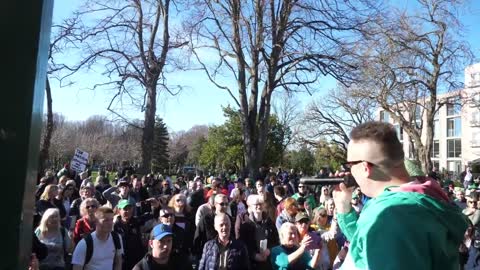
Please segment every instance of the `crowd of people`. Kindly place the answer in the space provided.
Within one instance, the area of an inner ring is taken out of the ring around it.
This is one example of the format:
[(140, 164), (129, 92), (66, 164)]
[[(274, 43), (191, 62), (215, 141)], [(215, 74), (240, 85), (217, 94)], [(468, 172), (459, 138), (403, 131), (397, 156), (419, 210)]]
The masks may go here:
[[(299, 180), (299, 175), (282, 170), (272, 171), (260, 179), (197, 176), (193, 179), (159, 177), (152, 175), (139, 176), (128, 171), (110, 183), (107, 174), (102, 173), (93, 180), (86, 172), (75, 175), (66, 166), (57, 173), (48, 172), (40, 180), (37, 195), (32, 267), (44, 270), (79, 269), (95, 270), (182, 269), (407, 269), (414, 265), (423, 265), (414, 269), (480, 269), (480, 242), (477, 238), (477, 229), (480, 224), (480, 213), (477, 192), (451, 188), (441, 189), (437, 180), (425, 175), (415, 164), (394, 151), (374, 146), (370, 152), (351, 143), (348, 152), (348, 161), (343, 168), (349, 168), (360, 186), (349, 188), (342, 184), (338, 186), (310, 186)], [(365, 135), (352, 131), (353, 141), (363, 145), (370, 140), (379, 141), (387, 146), (394, 129), (373, 121), (373, 128), (389, 130)], [(333, 176), (339, 176), (345, 173), (337, 171)], [(321, 172), (319, 176), (332, 176)], [(468, 228), (465, 219), (470, 221)]]

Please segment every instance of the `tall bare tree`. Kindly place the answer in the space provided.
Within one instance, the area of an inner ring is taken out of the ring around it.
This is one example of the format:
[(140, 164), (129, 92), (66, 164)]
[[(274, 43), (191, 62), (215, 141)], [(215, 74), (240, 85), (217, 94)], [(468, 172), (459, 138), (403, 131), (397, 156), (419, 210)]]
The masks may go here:
[(64, 55), (61, 55), (68, 49), (71, 44), (70, 36), (73, 30), (77, 25), (78, 21), (74, 18), (70, 19), (66, 19), (59, 24), (54, 24), (52, 27), (52, 38), (50, 42), (48, 54), (48, 66), (46, 82), (46, 89), (45, 89), (47, 104), (47, 114), (45, 130), (42, 134), (42, 140), (39, 155), (39, 171), (43, 171), (45, 169), (46, 163), (49, 159), (49, 155), (52, 136), (54, 127), (53, 101), (50, 80), (50, 78), (59, 79), (61, 73), (66, 67), (64, 63), (58, 62), (58, 59), (65, 59)]
[[(346, 82), (352, 79), (352, 73), (348, 72), (353, 66), (349, 64), (348, 53), (343, 47), (344, 43), (354, 42), (354, 31), (366, 22), (375, 8), (365, 7), (363, 1), (358, 1), (354, 4), (350, 1), (321, 0), (301, 1), (292, 0), (238, 1), (195, 0), (191, 6), (192, 12), (186, 25), (190, 38), (191, 50), (200, 67), (215, 86), (227, 92), (240, 109), (243, 138), (244, 157), (246, 165), (245, 173), (253, 177), (258, 174), (258, 168), (264, 158), (273, 92), (280, 88), (292, 93), (303, 91), (310, 92), (324, 76), (329, 75), (340, 81)], [(231, 85), (225, 77), (234, 79), (235, 85)]]
[(415, 11), (404, 11), (392, 8), (392, 12), (378, 19), (369, 32), (363, 45), (356, 48), (362, 56), (361, 61), (363, 81), (359, 87), (354, 89), (353, 94), (369, 98), (377, 102), (383, 110), (389, 114), (391, 118), (403, 128), (412, 141), (415, 148), (415, 153), (422, 165), (424, 172), (432, 168), (431, 153), (433, 145), (434, 117), (439, 108), (450, 101), (439, 99), (437, 94), (458, 88), (460, 85), (457, 80), (466, 64), (471, 62), (471, 53), (467, 42), (463, 41), (461, 35), (462, 27), (460, 23), (458, 10), (464, 1), (430, 0), (417, 0)]
[(305, 111), (302, 122), (304, 123), (302, 133), (303, 141), (312, 145), (316, 145), (320, 139), (327, 140), (339, 146), (342, 150), (346, 152), (349, 141), (349, 132), (356, 126), (365, 122), (375, 120), (375, 115), (377, 106), (376, 102), (364, 97), (352, 96), (350, 88), (340, 86), (335, 89), (330, 90), (326, 95), (308, 105)]
[(287, 147), (294, 143), (295, 139), (298, 134), (300, 124), (301, 120), (301, 113), (299, 109), (301, 105), (298, 99), (291, 93), (285, 92), (287, 93), (281, 93), (280, 97), (276, 99), (273, 103), (273, 112), (278, 119), (278, 121), (282, 128), (280, 131), (282, 139), (282, 147), (281, 151), (280, 164), (283, 165), (284, 158), (286, 151)]
[[(106, 80), (96, 83), (93, 88), (104, 88), (113, 91), (112, 98), (107, 109), (121, 119), (142, 129), (142, 141), (141, 145), (142, 159), (142, 167), (145, 171), (150, 168), (158, 92), (165, 91), (173, 95), (177, 94), (180, 88), (167, 85), (165, 74), (170, 63), (167, 58), (171, 49), (179, 48), (186, 44), (176, 37), (176, 33), (172, 39), (170, 18), (171, 0), (146, 0), (112, 1), (88, 0), (74, 15), (81, 24), (74, 29), (73, 36), (77, 45), (81, 50), (81, 60), (77, 65), (68, 68), (72, 73), (82, 68), (92, 71), (99, 70)], [(144, 113), (143, 124), (139, 126), (131, 122), (122, 109), (127, 105), (132, 105)]]

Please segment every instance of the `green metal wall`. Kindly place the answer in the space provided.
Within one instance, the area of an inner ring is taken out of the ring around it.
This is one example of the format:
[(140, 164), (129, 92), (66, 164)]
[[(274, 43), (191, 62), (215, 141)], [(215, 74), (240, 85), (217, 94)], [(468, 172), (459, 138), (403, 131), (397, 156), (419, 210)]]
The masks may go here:
[(31, 252), (32, 222), (40, 136), (42, 125), (44, 92), (51, 24), (53, 8), (53, 0), (8, 0), (3, 2), (0, 8), (1, 36), (1, 58), (2, 67), (0, 89), (0, 169), (0, 190), (1, 194), (0, 227), (2, 237), (0, 243), (0, 269), (27, 269), (27, 265)]

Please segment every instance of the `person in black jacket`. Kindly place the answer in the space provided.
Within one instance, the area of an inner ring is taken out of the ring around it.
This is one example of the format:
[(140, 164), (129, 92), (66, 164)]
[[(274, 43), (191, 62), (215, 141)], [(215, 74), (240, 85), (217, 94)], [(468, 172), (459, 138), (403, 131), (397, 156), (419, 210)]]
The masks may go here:
[[(142, 240), (142, 234), (141, 227), (148, 221), (155, 218), (152, 214), (148, 213), (137, 217), (133, 216), (134, 206), (129, 200), (121, 199), (117, 205), (120, 215), (114, 220), (114, 231), (120, 235), (121, 235), (123, 241), (122, 245), (124, 249), (124, 257), (122, 269), (129, 270), (146, 254), (146, 247)], [(159, 207), (159, 202), (154, 199), (150, 200), (151, 204), (154, 209)]]
[(204, 246), (201, 259), (197, 270), (223, 269), (230, 270), (248, 270), (250, 267), (247, 248), (241, 240), (232, 239), (231, 234), (231, 222), (229, 216), (226, 214), (221, 213), (216, 215), (214, 221), (215, 230), (217, 231), (218, 235), (216, 238), (209, 241)]
[(184, 259), (184, 258), (172, 256), (173, 234), (170, 226), (163, 224), (158, 224), (153, 228), (149, 242), (149, 244), (151, 251), (141, 260), (133, 267), (133, 270), (191, 270), (192, 266), (189, 261)]
[[(197, 225), (194, 238), (193, 249), (193, 253), (197, 255), (201, 255), (202, 249), (206, 242), (213, 239), (217, 236), (217, 232), (214, 227), (214, 219), (216, 215), (221, 214), (226, 214), (228, 206), (228, 201), (227, 197), (223, 194), (216, 195), (214, 200), (215, 202), (215, 213), (205, 215), (199, 222), (198, 227)], [(234, 234), (233, 227), (232, 229), (232, 237)], [(232, 225), (232, 217), (229, 216)]]
[(270, 249), (280, 244), (279, 243), (279, 237), (278, 232), (274, 223), (265, 212), (263, 197), (256, 195), (250, 195), (247, 202), (248, 206), (248, 213), (245, 213), (243, 217), (239, 217), (236, 226), (239, 226), (239, 234), (237, 238), (243, 241), (247, 247), (251, 264), (253, 269), (273, 269), (270, 260)]
[(172, 228), (173, 238), (173, 245), (172, 256), (179, 257), (188, 260), (189, 250), (192, 242), (190, 237), (189, 240), (187, 236), (186, 230), (176, 224), (175, 223), (175, 216), (173, 208), (169, 207), (165, 207), (160, 210), (159, 215), (159, 219), (160, 223), (170, 226)]

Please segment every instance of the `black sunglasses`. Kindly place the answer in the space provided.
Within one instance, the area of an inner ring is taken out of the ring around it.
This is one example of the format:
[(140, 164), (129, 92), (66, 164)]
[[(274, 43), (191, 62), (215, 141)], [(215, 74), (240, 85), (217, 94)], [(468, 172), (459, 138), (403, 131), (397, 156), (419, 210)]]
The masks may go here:
[(355, 165), (360, 163), (365, 162), (370, 165), (372, 166), (376, 165), (368, 161), (364, 160), (358, 160), (356, 161), (348, 161), (344, 163), (343, 164), (344, 167), (350, 169), (351, 169), (351, 167)]
[(161, 216), (164, 218), (168, 218), (174, 215), (170, 214), (172, 213), (167, 213)]
[(98, 207), (95, 205), (90, 205), (86, 206), (86, 209), (95, 209)]

